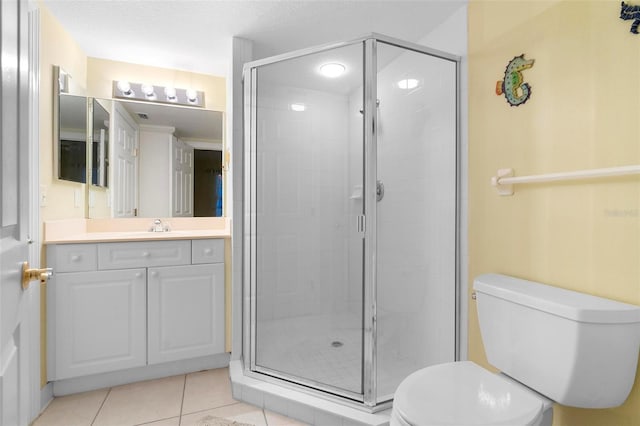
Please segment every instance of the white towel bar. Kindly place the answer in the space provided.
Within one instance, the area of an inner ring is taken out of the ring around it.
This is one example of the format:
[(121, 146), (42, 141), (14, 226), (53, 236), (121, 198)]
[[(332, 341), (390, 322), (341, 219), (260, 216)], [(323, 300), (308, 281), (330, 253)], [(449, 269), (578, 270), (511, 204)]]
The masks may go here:
[(624, 166), (607, 168), (554, 173), (526, 176), (514, 177), (513, 169), (499, 169), (496, 176), (491, 178), (491, 183), (497, 190), (499, 195), (514, 195), (513, 184), (534, 183), (568, 180), (586, 179), (640, 174), (640, 165), (632, 165), (630, 166)]

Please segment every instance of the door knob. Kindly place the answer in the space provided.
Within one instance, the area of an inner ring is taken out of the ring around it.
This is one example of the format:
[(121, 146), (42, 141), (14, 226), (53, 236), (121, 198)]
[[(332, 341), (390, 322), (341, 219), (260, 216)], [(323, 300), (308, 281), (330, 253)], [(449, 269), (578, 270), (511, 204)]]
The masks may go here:
[(41, 282), (45, 282), (52, 274), (52, 268), (44, 268), (40, 269), (34, 268), (29, 268), (29, 264), (25, 261), (22, 268), (22, 287), (24, 291), (28, 288), (30, 281), (37, 280)]

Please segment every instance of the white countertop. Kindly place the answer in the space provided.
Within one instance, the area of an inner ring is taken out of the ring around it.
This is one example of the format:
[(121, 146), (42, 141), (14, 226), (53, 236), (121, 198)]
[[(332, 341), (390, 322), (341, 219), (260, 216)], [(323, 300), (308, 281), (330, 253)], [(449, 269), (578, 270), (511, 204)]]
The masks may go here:
[(104, 220), (82, 219), (51, 221), (45, 222), (45, 229), (44, 244), (60, 244), (106, 242), (114, 242), (195, 239), (222, 238), (230, 238), (230, 221), (226, 218), (165, 218), (162, 222), (170, 224), (172, 230), (165, 232), (154, 232), (148, 231), (151, 221), (147, 218), (135, 218), (133, 219), (118, 219)]

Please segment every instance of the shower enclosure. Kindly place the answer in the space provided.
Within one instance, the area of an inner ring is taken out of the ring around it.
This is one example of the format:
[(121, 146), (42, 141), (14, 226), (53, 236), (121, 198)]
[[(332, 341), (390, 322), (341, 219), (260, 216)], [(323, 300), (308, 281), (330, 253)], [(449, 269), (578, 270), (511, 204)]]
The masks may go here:
[(359, 39), (300, 51), (249, 63), (244, 70), (245, 104), (245, 204), (243, 270), (245, 302), (244, 356), (245, 374), (269, 381), (296, 385), (331, 398), (354, 401), (373, 410), (390, 401), (399, 382), (417, 368), (457, 360), (458, 250), (458, 93), (459, 57), (376, 34)]

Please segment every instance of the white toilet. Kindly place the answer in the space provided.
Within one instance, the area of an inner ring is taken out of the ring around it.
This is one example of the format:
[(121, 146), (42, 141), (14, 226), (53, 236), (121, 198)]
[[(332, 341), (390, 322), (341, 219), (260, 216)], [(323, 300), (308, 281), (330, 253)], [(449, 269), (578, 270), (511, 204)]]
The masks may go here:
[(476, 293), (479, 324), (488, 362), (500, 370), (499, 374), (492, 373), (470, 361), (436, 365), (419, 370), (406, 377), (396, 390), (390, 424), (419, 426), (436, 425), (552, 425), (553, 403), (582, 408), (605, 408), (618, 406), (626, 400), (634, 382), (640, 345), (640, 307), (499, 274), (486, 274), (475, 278), (474, 289)]

